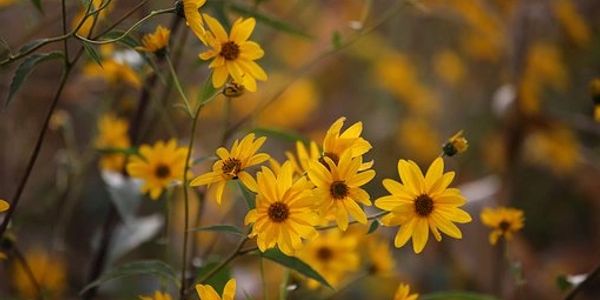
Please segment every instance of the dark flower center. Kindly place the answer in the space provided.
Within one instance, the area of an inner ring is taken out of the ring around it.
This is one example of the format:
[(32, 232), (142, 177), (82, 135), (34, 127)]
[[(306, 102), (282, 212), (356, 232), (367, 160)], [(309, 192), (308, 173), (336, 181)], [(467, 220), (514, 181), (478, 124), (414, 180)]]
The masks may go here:
[(508, 221), (504, 220), (499, 223), (499, 229), (503, 232), (505, 232), (509, 230), (510, 228), (510, 223)]
[(231, 175), (235, 177), (240, 170), (241, 168), (241, 162), (239, 159), (235, 158), (229, 158), (223, 162), (222, 171), (225, 174)]
[(234, 60), (238, 57), (240, 53), (240, 49), (238, 45), (234, 42), (233, 41), (229, 41), (222, 44), (220, 55), (226, 59), (227, 60)]
[(422, 194), (417, 197), (414, 204), (416, 213), (420, 216), (425, 217), (431, 214), (432, 210), (433, 212), (434, 205), (433, 201), (430, 196), (426, 195), (427, 194)]
[(323, 246), (318, 249), (316, 254), (318, 259), (322, 261), (326, 261), (330, 260), (333, 256), (333, 251), (328, 247)]
[(271, 220), (276, 223), (280, 223), (286, 220), (289, 216), (289, 210), (288, 205), (282, 202), (275, 202), (270, 205), (268, 209), (268, 215)]
[(334, 181), (330, 186), (330, 193), (333, 198), (338, 200), (343, 199), (347, 196), (349, 191), (349, 187), (346, 185), (344, 181)]
[(169, 166), (168, 166), (164, 164), (158, 164), (155, 170), (155, 176), (160, 179), (168, 178), (171, 172)]

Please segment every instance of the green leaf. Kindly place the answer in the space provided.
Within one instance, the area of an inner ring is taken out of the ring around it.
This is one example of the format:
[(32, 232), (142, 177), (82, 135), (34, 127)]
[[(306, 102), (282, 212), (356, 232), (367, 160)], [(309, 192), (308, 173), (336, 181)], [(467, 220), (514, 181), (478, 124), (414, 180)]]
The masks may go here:
[(243, 236), (245, 235), (241, 228), (238, 227), (233, 225), (223, 224), (218, 224), (216, 225), (206, 226), (189, 229), (189, 232), (204, 231), (210, 231), (225, 232)]
[(202, 88), (198, 94), (197, 99), (198, 103), (203, 104), (213, 97), (218, 90), (213, 86), (211, 78), (212, 80), (212, 74), (210, 78), (209, 76), (206, 81), (204, 83), (202, 87)]
[(43, 13), (43, 9), (42, 7), (41, 0), (31, 0), (32, 4), (36, 7), (36, 9), (42, 13)]
[(177, 286), (179, 286), (179, 282), (175, 270), (167, 264), (158, 260), (144, 260), (140, 261), (137, 261), (125, 264), (107, 272), (98, 279), (84, 287), (80, 294), (84, 293), (88, 290), (110, 281), (121, 278), (139, 275), (154, 275), (168, 280)]
[(572, 283), (568, 281), (567, 276), (563, 274), (562, 274), (558, 276), (557, 276), (555, 281), (557, 286), (561, 292), (564, 292), (572, 288), (573, 286), (573, 284)]
[[(119, 43), (125, 46), (130, 48), (134, 48), (140, 45), (137, 40), (136, 40), (128, 35), (116, 42)], [(108, 34), (102, 35), (102, 39), (110, 40), (118, 38), (122, 36), (125, 32), (126, 31), (119, 30), (115, 30), (107, 33)]]
[(313, 37), (307, 33), (300, 29), (284, 21), (257, 11), (250, 8), (244, 5), (236, 3), (230, 3), (231, 10), (239, 14), (253, 17), (259, 22), (261, 22), (268, 26), (272, 27), (275, 29), (309, 39), (313, 39)]
[(248, 189), (244, 185), (240, 180), (237, 180), (237, 183), (242, 194), (246, 202), (249, 209), (254, 209), (255, 207), (255, 195)]
[(9, 89), (9, 93), (5, 102), (5, 107), (7, 107), (12, 99), (34, 67), (43, 62), (50, 60), (62, 58), (63, 54), (60, 52), (49, 52), (51, 53), (35, 54), (28, 57), (18, 66), (16, 70)]
[(268, 250), (261, 254), (265, 258), (298, 272), (301, 274), (317, 281), (323, 285), (332, 288), (328, 282), (317, 272), (311, 267), (307, 264), (301, 260), (295, 257), (289, 256), (283, 253), (277, 248), (268, 249)]
[(18, 50), (18, 53), (23, 53), (28, 51), (46, 42), (46, 39), (37, 39), (39, 40), (35, 40), (28, 42), (24, 45)]
[(499, 300), (495, 297), (490, 295), (468, 292), (452, 291), (446, 291), (444, 292), (439, 292), (427, 294), (422, 295), (419, 299), (424, 300)]
[(82, 44), (85, 50), (87, 55), (93, 60), (101, 67), (103, 67), (102, 62), (101, 63), (102, 59), (101, 56), (97, 53), (93, 46), (89, 44), (86, 42), (82, 42)]
[[(227, 282), (231, 277), (231, 269), (227, 266), (221, 269), (202, 284), (210, 285), (216, 290), (219, 295), (221, 295), (224, 288)], [(196, 278), (204, 277), (204, 275), (212, 270), (219, 265), (220, 262), (212, 261), (205, 264), (201, 267), (198, 270)]]
[(281, 140), (287, 142), (292, 142), (301, 141), (305, 143), (309, 141), (305, 137), (297, 133), (289, 131), (283, 129), (271, 128), (253, 128), (250, 132), (258, 135), (262, 135), (270, 137)]
[(332, 44), (335, 50), (336, 49), (340, 49), (342, 46), (342, 37), (339, 31), (334, 31), (332, 35)]
[(378, 228), (380, 224), (379, 220), (378, 219), (374, 219), (376, 220), (373, 220), (368, 230), (367, 234), (370, 234), (376, 231)]

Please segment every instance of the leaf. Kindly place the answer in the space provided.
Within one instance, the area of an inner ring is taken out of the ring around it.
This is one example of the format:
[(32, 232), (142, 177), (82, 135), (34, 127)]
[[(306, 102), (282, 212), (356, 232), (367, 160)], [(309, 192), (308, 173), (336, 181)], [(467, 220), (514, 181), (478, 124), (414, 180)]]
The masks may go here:
[(101, 67), (103, 67), (102, 62), (101, 64), (102, 59), (101, 57), (96, 51), (92, 45), (90, 45), (86, 42), (82, 42), (82, 44), (85, 50), (87, 55), (91, 58)]
[(217, 89), (213, 87), (212, 80), (211, 81), (212, 74), (210, 78), (209, 76), (206, 81), (204, 83), (202, 87), (202, 88), (198, 94), (197, 99), (198, 103), (203, 104), (213, 97), (217, 91)]
[(422, 295), (419, 299), (424, 300), (497, 300), (497, 298), (493, 296), (489, 295), (482, 294), (470, 292), (452, 291), (447, 291), (443, 292), (439, 292)]
[(340, 49), (342, 46), (342, 37), (339, 31), (334, 31), (332, 35), (332, 44), (334, 49)]
[(313, 37), (307, 33), (300, 29), (282, 20), (276, 19), (276, 18), (262, 13), (252, 9), (246, 6), (235, 3), (231, 3), (230, 6), (232, 11), (242, 15), (247, 15), (255, 18), (259, 22), (261, 22), (268, 26), (272, 27), (275, 29), (302, 37), (309, 39), (313, 39)]
[(289, 256), (283, 253), (277, 248), (269, 249), (261, 254), (263, 257), (268, 259), (277, 263), (300, 273), (303, 275), (315, 280), (327, 287), (332, 288), (330, 284), (317, 272), (311, 267), (307, 264), (301, 260), (295, 257)]
[(32, 4), (36, 7), (36, 9), (42, 13), (43, 13), (43, 9), (42, 7), (41, 0), (31, 0)]
[(378, 228), (380, 224), (379, 220), (377, 219), (375, 219), (371, 224), (368, 230), (367, 234), (370, 234), (376, 231)]
[(253, 193), (245, 187), (241, 181), (237, 179), (237, 183), (242, 194), (246, 202), (249, 209), (254, 209), (255, 207), (255, 197)]
[(568, 280), (566, 275), (562, 274), (558, 276), (557, 276), (555, 280), (557, 286), (561, 292), (564, 292), (568, 290), (573, 287), (573, 284)]
[(46, 42), (46, 39), (37, 39), (39, 40), (35, 40), (28, 42), (24, 45), (18, 50), (18, 53), (23, 53), (31, 50), (32, 49), (37, 47), (42, 44)]
[(179, 286), (176, 273), (170, 265), (158, 260), (142, 260), (128, 263), (107, 272), (99, 278), (86, 286), (81, 290), (80, 295), (90, 289), (101, 285), (109, 281), (121, 278), (139, 275), (154, 275), (171, 281), (177, 286)]
[(50, 60), (61, 58), (64, 56), (61, 52), (49, 52), (51, 53), (35, 54), (28, 57), (18, 66), (16, 70), (9, 89), (9, 93), (5, 102), (5, 107), (7, 107), (12, 99), (34, 67), (43, 62)]
[[(222, 294), (223, 289), (227, 282), (231, 277), (231, 269), (227, 266), (221, 269), (216, 273), (206, 280), (203, 284), (210, 285), (216, 290), (218, 294)], [(212, 270), (219, 265), (219, 262), (214, 261), (210, 261), (199, 268), (197, 274), (196, 278), (200, 278)]]
[(250, 132), (258, 135), (262, 135), (282, 140), (288, 142), (292, 142), (301, 141), (305, 143), (309, 141), (305, 137), (297, 133), (281, 129), (271, 128), (253, 128)]
[(225, 232), (243, 236), (245, 235), (242, 230), (242, 229), (238, 227), (233, 225), (223, 224), (216, 224), (218, 225), (213, 225), (200, 227), (189, 229), (189, 232), (204, 231), (210, 231)]

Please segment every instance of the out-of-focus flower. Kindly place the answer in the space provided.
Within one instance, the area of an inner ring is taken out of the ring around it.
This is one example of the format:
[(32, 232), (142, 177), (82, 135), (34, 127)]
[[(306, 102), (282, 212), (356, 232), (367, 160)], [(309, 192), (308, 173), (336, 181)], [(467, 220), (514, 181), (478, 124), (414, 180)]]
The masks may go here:
[(6, 201), (2, 199), (0, 199), (0, 213), (3, 212), (7, 211), (10, 207), (10, 204)]
[(265, 153), (256, 153), (264, 143), (267, 137), (261, 137), (255, 140), (255, 134), (247, 134), (241, 141), (235, 140), (230, 152), (224, 146), (217, 149), (216, 154), (220, 159), (215, 162), (212, 167), (212, 171), (199, 176), (192, 180), (190, 184), (192, 186), (208, 185), (210, 194), (216, 199), (219, 205), (221, 202), (222, 196), (226, 183), (233, 179), (239, 179), (246, 187), (252, 191), (257, 191), (256, 180), (244, 169), (259, 164), (268, 160), (271, 157)]
[[(26, 252), (24, 256), (35, 279), (46, 298), (55, 300), (62, 299), (66, 286), (66, 267), (63, 260), (56, 257), (52, 257), (47, 253), (40, 249), (35, 249)], [(12, 269), (11, 276), (14, 286), (21, 297), (28, 299), (36, 299), (42, 295), (37, 295), (37, 290), (31, 281), (27, 270), (19, 263), (15, 263)]]
[(310, 162), (318, 161), (321, 156), (317, 143), (313, 141), (309, 142), (308, 148), (302, 141), (296, 141), (296, 154), (295, 154), (287, 150), (285, 154), (288, 159), (293, 165), (296, 172), (300, 175), (307, 173), (310, 167)]
[(528, 135), (525, 141), (525, 154), (528, 160), (548, 168), (558, 174), (563, 174), (571, 172), (575, 168), (580, 157), (580, 144), (573, 132), (565, 126), (558, 124), (554, 124), (550, 126), (536, 129)]
[(407, 284), (401, 283), (395, 293), (393, 300), (415, 300), (418, 298), (419, 294), (410, 294), (410, 286)]
[[(129, 126), (127, 120), (122, 118), (119, 118), (115, 115), (110, 113), (102, 116), (99, 120), (97, 125), (98, 129), (98, 135), (95, 140), (95, 147), (102, 149), (112, 148), (119, 149), (129, 148), (131, 144), (128, 133)], [(126, 158), (125, 154), (119, 153), (101, 155), (100, 164), (100, 169), (120, 172), (123, 168)]]
[(433, 67), (435, 72), (438, 77), (446, 83), (453, 86), (459, 84), (464, 79), (465, 75), (465, 67), (460, 57), (453, 51), (446, 49), (436, 54), (433, 58)]
[(125, 63), (110, 58), (102, 61), (102, 67), (95, 63), (88, 63), (84, 68), (83, 72), (86, 76), (102, 78), (103, 79), (112, 85), (118, 85), (124, 83), (128, 84), (133, 87), (137, 88), (141, 86), (141, 80), (139, 76), (130, 66)]
[(415, 158), (419, 162), (429, 162), (439, 155), (439, 147), (441, 139), (437, 131), (426, 120), (419, 118), (406, 118), (401, 121), (398, 128), (397, 139), (396, 138), (397, 143), (403, 150), (405, 154)]
[(169, 294), (158, 291), (157, 291), (151, 296), (140, 296), (139, 299), (142, 300), (172, 300), (171, 296)]
[(167, 186), (175, 181), (183, 181), (184, 169), (188, 149), (185, 147), (178, 147), (175, 139), (172, 139), (167, 142), (161, 141), (156, 142), (153, 146), (147, 145), (140, 146), (139, 151), (139, 155), (132, 156), (127, 165), (127, 171), (130, 176), (143, 180), (143, 184), (140, 190), (144, 193), (149, 193), (151, 199), (156, 200)]
[(204, 285), (200, 284), (196, 285), (196, 290), (200, 300), (233, 300), (235, 296), (236, 290), (236, 280), (232, 278), (226, 284), (222, 296), (219, 296), (213, 287), (209, 285)]
[(600, 78), (594, 78), (590, 83), (590, 91), (592, 98), (594, 107), (593, 108), (593, 117), (596, 122), (600, 122)]
[(389, 242), (385, 239), (373, 236), (372, 238), (367, 239), (367, 256), (368, 270), (370, 274), (378, 276), (388, 276), (393, 275), (395, 266), (395, 261), (392, 254), (389, 244)]
[[(91, 3), (90, 13), (102, 8), (100, 12), (87, 17), (77, 32), (77, 34), (84, 36), (88, 36), (93, 26), (104, 20), (111, 11), (114, 4), (113, 2), (108, 3), (103, 0), (92, 0)], [(71, 25), (74, 30), (78, 26), (85, 16), (88, 5), (86, 1), (84, 5), (74, 18)]]
[(168, 45), (170, 36), (170, 30), (160, 25), (159, 24), (153, 33), (147, 34), (142, 38), (142, 46), (136, 48), (136, 50), (154, 53), (158, 55), (164, 55), (164, 51), (165, 51)]
[(511, 240), (514, 233), (522, 229), (524, 225), (524, 220), (523, 211), (514, 208), (504, 207), (500, 207), (496, 208), (484, 208), (480, 216), (481, 221), (485, 226), (490, 227), (492, 231), (489, 236), (489, 240), (490, 244), (495, 245), (500, 237), (503, 237), (507, 240)]
[(372, 180), (375, 175), (375, 170), (367, 170), (363, 172), (358, 171), (363, 162), (361, 157), (351, 158), (351, 152), (344, 152), (340, 158), (337, 164), (327, 156), (324, 157), (324, 164), (319, 162), (311, 162), (308, 172), (308, 176), (315, 186), (314, 193), (318, 199), (317, 201), (320, 208), (320, 215), (323, 217), (331, 214), (335, 215), (337, 224), (340, 229), (345, 231), (348, 226), (348, 215), (350, 215), (360, 223), (367, 224), (367, 218), (365, 213), (358, 204), (359, 203), (367, 206), (371, 206), (370, 195), (360, 187)]
[(201, 15), (199, 10), (206, 2), (206, 0), (182, 0), (184, 17), (185, 17), (187, 26), (189, 26), (193, 32), (202, 43), (206, 44), (206, 31), (204, 27), (204, 23)]
[(574, 2), (571, 0), (557, 0), (552, 2), (552, 8), (557, 19), (564, 29), (570, 39), (576, 44), (580, 46), (584, 46), (589, 43), (591, 34), (589, 29), (585, 23), (582, 15), (578, 12)]
[(442, 149), (444, 154), (450, 157), (464, 152), (468, 149), (468, 142), (466, 138), (465, 139), (463, 130), (461, 130), (451, 137), (449, 139), (447, 143), (443, 145)]
[[(315, 239), (307, 243), (303, 249), (296, 254), (301, 260), (305, 262), (326, 279), (327, 282), (334, 287), (338, 286), (349, 273), (356, 271), (359, 267), (360, 261), (360, 257), (357, 250), (358, 240), (356, 236), (351, 234), (343, 235), (338, 230), (334, 229), (320, 235)], [(313, 280), (308, 280), (308, 286), (312, 288), (318, 287), (319, 283)]]
[(274, 174), (271, 170), (265, 167), (257, 175), (257, 187), (256, 208), (248, 212), (245, 218), (245, 224), (254, 223), (250, 237), (257, 236), (257, 244), (261, 252), (276, 245), (283, 253), (291, 255), (302, 246), (302, 239), (312, 239), (318, 234), (314, 227), (318, 220), (318, 216), (312, 210), (314, 198), (310, 189), (310, 185), (304, 176), (293, 182), (294, 171), (291, 162), (287, 162), (282, 165), (278, 174)]
[(66, 125), (70, 118), (68, 113), (64, 110), (56, 109), (53, 113), (50, 119), (49, 123), (49, 127), (53, 130), (57, 130), (61, 128)]
[(200, 59), (205, 60), (214, 59), (208, 67), (213, 69), (212, 80), (213, 86), (218, 88), (224, 85), (230, 75), (235, 82), (243, 85), (247, 89), (252, 92), (256, 92), (256, 80), (267, 80), (267, 75), (261, 67), (254, 61), (263, 57), (264, 52), (258, 43), (247, 40), (254, 30), (256, 22), (254, 18), (243, 19), (243, 18), (236, 20), (232, 26), (231, 32), (228, 36), (225, 30), (217, 20), (208, 15), (204, 14), (204, 18), (210, 30), (206, 36), (207, 43), (212, 49), (199, 54)]
[[(330, 159), (334, 164), (338, 164), (339, 159), (345, 152), (349, 152), (350, 158), (353, 158), (361, 156), (369, 151), (372, 147), (368, 141), (361, 137), (363, 127), (362, 126), (362, 122), (356, 122), (344, 131), (340, 132), (346, 119), (345, 117), (340, 117), (331, 125), (326, 134), (323, 141), (323, 155), (321, 162), (326, 166), (324, 159), (326, 157)], [(361, 164), (360, 170), (368, 169), (373, 165), (373, 161)]]
[(381, 218), (381, 222), (386, 226), (400, 226), (394, 242), (396, 247), (402, 247), (412, 237), (414, 253), (420, 253), (426, 245), (430, 230), (437, 241), (441, 241), (442, 237), (440, 231), (456, 239), (463, 238), (460, 230), (454, 223), (467, 223), (471, 221), (471, 215), (459, 208), (465, 204), (465, 199), (457, 188), (447, 188), (454, 178), (455, 172), (444, 173), (444, 163), (442, 158), (438, 157), (431, 165), (424, 176), (417, 164), (411, 161), (399, 160), (398, 165), (398, 170), (402, 183), (389, 179), (383, 180), (383, 185), (391, 195), (382, 197), (375, 201), (374, 205), (391, 213)]

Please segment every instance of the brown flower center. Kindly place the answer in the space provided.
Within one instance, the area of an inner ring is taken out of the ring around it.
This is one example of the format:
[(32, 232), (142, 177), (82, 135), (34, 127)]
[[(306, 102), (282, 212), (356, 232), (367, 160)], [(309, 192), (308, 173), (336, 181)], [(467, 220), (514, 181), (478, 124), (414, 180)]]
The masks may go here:
[(239, 159), (235, 158), (229, 158), (223, 162), (222, 171), (225, 174), (231, 175), (235, 177), (236, 177), (238, 172), (241, 170), (241, 162)]
[(240, 49), (238, 45), (234, 42), (233, 41), (229, 41), (224, 43), (223, 43), (221, 48), (220, 55), (226, 59), (227, 60), (234, 60), (238, 57), (240, 53)]
[(280, 223), (286, 220), (289, 216), (289, 211), (288, 205), (282, 202), (275, 202), (270, 205), (268, 209), (268, 215), (271, 220), (276, 223)]
[(421, 195), (420, 195), (416, 198), (414, 203), (415, 207), (415, 211), (418, 215), (422, 217), (426, 217), (432, 213), (434, 206), (433, 200), (427, 194), (423, 194)]
[(158, 164), (155, 169), (155, 176), (160, 179), (164, 179), (168, 177), (171, 173), (169, 166), (168, 166), (164, 164)]
[(323, 246), (318, 249), (316, 254), (318, 259), (322, 261), (326, 261), (330, 260), (333, 256), (333, 251), (328, 247)]
[(510, 223), (508, 221), (504, 220), (499, 223), (499, 229), (503, 232), (505, 232), (509, 230), (510, 228)]
[(343, 199), (347, 196), (349, 191), (349, 187), (346, 185), (344, 181), (334, 181), (330, 186), (330, 193), (333, 198), (338, 200)]

